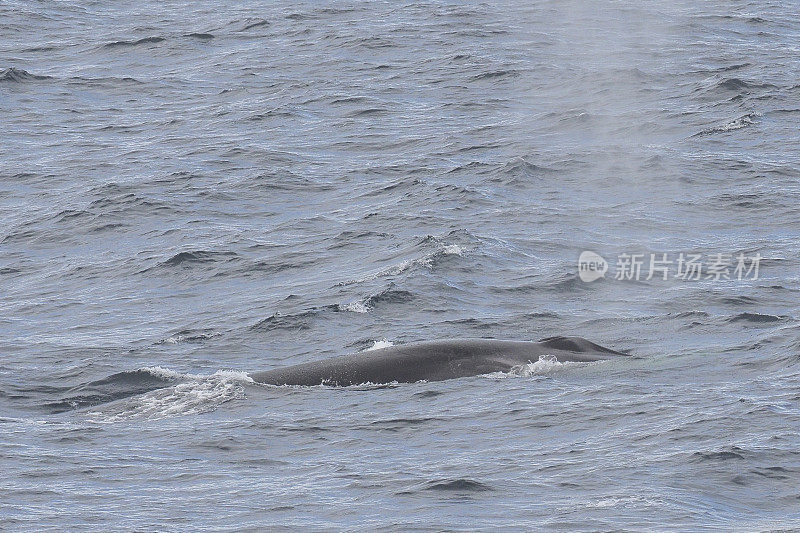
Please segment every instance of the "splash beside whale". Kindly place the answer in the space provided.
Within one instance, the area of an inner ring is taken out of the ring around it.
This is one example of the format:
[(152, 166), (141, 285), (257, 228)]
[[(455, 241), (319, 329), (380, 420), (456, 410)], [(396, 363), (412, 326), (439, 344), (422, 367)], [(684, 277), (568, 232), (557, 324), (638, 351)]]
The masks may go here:
[(606, 348), (579, 337), (558, 337), (547, 338), (537, 342), (482, 339), (439, 340), (394, 346), (261, 372), (249, 374), (255, 382), (276, 385), (312, 385), (347, 386), (369, 383), (378, 384), (395, 382), (410, 383), (421, 381), (437, 381), (500, 372), (507, 372), (521, 365), (537, 361), (541, 355), (553, 356), (560, 362), (589, 362), (629, 356), (627, 354)]

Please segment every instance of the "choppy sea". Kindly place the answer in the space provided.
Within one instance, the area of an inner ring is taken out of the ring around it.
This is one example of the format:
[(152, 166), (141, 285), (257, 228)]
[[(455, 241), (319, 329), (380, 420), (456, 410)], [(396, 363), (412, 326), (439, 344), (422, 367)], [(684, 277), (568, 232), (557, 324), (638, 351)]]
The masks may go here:
[[(274, 531), (651, 530), (783, 531), (800, 529), (800, 25), (794, 1), (344, 1), (294, 2), (3, 0), (0, 17), (0, 530)], [(497, 374), (439, 382), (352, 387), (269, 387), (253, 383), (247, 373), (393, 344), (453, 337), (535, 340), (552, 335), (578, 335), (635, 357), (591, 364), (537, 361), (522, 375)], [(577, 260), (587, 250), (607, 261), (604, 278), (584, 282)], [(701, 265), (695, 276), (680, 273), (690, 255)], [(625, 269), (631, 257), (642, 269)]]

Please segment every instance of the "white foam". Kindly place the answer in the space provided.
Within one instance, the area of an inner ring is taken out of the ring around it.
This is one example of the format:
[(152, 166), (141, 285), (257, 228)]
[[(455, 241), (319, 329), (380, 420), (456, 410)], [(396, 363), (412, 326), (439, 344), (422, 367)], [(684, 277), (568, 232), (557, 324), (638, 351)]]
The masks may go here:
[(739, 117), (725, 124), (702, 131), (700, 134), (705, 135), (717, 133), (723, 133), (744, 128), (750, 125), (755, 124), (756, 120), (760, 115), (753, 113), (749, 113), (749, 114)]
[(244, 397), (244, 384), (253, 383), (253, 379), (244, 372), (228, 370), (219, 370), (213, 374), (206, 376), (184, 374), (160, 367), (149, 367), (141, 369), (167, 379), (180, 379), (184, 381), (173, 386), (156, 390), (105, 405), (101, 409), (89, 412), (93, 422), (108, 423), (133, 419), (143, 419), (154, 420), (173, 416), (197, 414), (213, 411), (221, 404)]
[(377, 279), (382, 277), (399, 275), (415, 265), (430, 266), (431, 262), (430, 258), (427, 255), (419, 258), (413, 259), (405, 260), (398, 264), (368, 275), (353, 282), (358, 284)]
[(639, 495), (627, 495), (618, 497), (612, 496), (607, 496), (591, 502), (586, 502), (587, 507), (601, 508), (618, 507), (625, 507), (632, 504), (641, 506), (643, 504), (646, 506), (662, 505), (664, 501), (660, 498), (649, 498)]
[(511, 372), (516, 375), (524, 377), (547, 374), (564, 366), (564, 363), (558, 361), (556, 356), (551, 354), (544, 354), (539, 356), (539, 359), (535, 362), (530, 362), (514, 368)]
[(568, 365), (579, 365), (582, 363), (566, 362), (567, 363), (558, 361), (555, 355), (549, 354), (542, 354), (536, 362), (531, 362), (513, 367), (507, 372), (497, 372), (487, 375), (494, 378), (521, 377), (529, 377), (548, 374), (561, 369)]
[(619, 498), (606, 498), (596, 501), (593, 506), (597, 508), (601, 508), (614, 507), (624, 501)]
[(170, 380), (174, 380), (181, 379), (190, 375), (184, 374), (168, 369), (164, 368), (160, 366), (153, 366), (151, 367), (145, 367), (138, 370), (146, 372), (158, 378)]
[(363, 351), (370, 351), (389, 347), (394, 346), (394, 343), (385, 339), (383, 339), (378, 341), (374, 341), (373, 345), (365, 350)]
[(255, 383), (252, 377), (247, 373), (242, 371), (226, 370), (219, 370), (210, 376), (213, 377), (219, 377), (246, 383)]
[(415, 266), (419, 266), (429, 268), (433, 267), (433, 260), (437, 257), (443, 255), (452, 255), (463, 256), (465, 250), (459, 245), (453, 244), (451, 245), (445, 245), (434, 251), (417, 258), (404, 260), (397, 264), (355, 280), (341, 283), (340, 285), (358, 284), (374, 280), (382, 277), (391, 276), (396, 276)]
[(343, 311), (347, 311), (357, 313), (366, 313), (371, 309), (364, 302), (360, 301), (356, 301), (343, 305), (339, 303), (339, 309)]

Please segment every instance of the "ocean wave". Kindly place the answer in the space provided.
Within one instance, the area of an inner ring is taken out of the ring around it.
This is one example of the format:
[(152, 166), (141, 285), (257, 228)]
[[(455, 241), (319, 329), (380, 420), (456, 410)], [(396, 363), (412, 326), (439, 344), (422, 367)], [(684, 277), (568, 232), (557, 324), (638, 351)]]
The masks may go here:
[(541, 354), (537, 361), (515, 366), (506, 372), (493, 372), (482, 376), (493, 379), (500, 379), (524, 377), (526, 378), (530, 377), (546, 375), (560, 371), (566, 368), (575, 368), (584, 366), (594, 363), (571, 362), (560, 362), (555, 355), (549, 354)]
[(244, 26), (238, 31), (242, 31), (242, 32), (260, 28), (268, 27), (272, 24), (270, 22), (264, 19), (258, 19), (245, 22)]
[(733, 77), (735, 78), (727, 78), (720, 81), (715, 85), (717, 89), (729, 91), (738, 91), (760, 89), (776, 88), (775, 85), (768, 83), (760, 83), (753, 81), (749, 81)]
[(726, 321), (731, 323), (740, 322), (747, 322), (757, 324), (773, 323), (786, 321), (789, 317), (782, 315), (775, 315), (763, 313), (748, 312), (744, 312), (728, 318)]
[(361, 96), (343, 96), (341, 97), (337, 97), (330, 100), (330, 104), (334, 105), (343, 104), (358, 104), (372, 102), (375, 100), (369, 97)]
[(112, 48), (133, 47), (148, 44), (154, 44), (164, 42), (166, 38), (158, 36), (151, 36), (135, 40), (125, 40), (115, 41), (108, 43), (103, 46), (106, 48)]
[(506, 163), (492, 171), (489, 180), (493, 183), (500, 183), (506, 185), (530, 184), (536, 182), (544, 177), (557, 171), (548, 167), (538, 165), (521, 158)]
[(577, 290), (590, 290), (594, 288), (593, 284), (590, 284), (582, 281), (577, 273), (571, 272), (560, 272), (551, 277), (551, 279), (545, 280), (542, 281), (541, 287), (545, 289), (557, 292), (567, 292)]
[(250, 330), (257, 331), (290, 330), (306, 330), (311, 329), (314, 322), (323, 319), (332, 313), (347, 313), (366, 314), (376, 308), (388, 305), (408, 303), (416, 298), (415, 293), (391, 286), (387, 288), (358, 300), (345, 303), (332, 304), (317, 306), (297, 312), (285, 313), (278, 311), (250, 326)]
[(334, 242), (330, 246), (331, 249), (336, 249), (351, 246), (361, 245), (370, 239), (375, 242), (379, 242), (389, 237), (389, 233), (366, 230), (360, 231), (348, 230), (344, 230), (334, 237), (329, 238)]
[(338, 304), (338, 309), (342, 311), (352, 312), (362, 314), (367, 313), (378, 307), (385, 305), (396, 304), (402, 304), (410, 302), (414, 300), (416, 296), (413, 292), (401, 289), (396, 289), (393, 284), (387, 288), (376, 293), (367, 296), (359, 300), (343, 304)]
[(380, 340), (374, 341), (373, 345), (365, 350), (363, 351), (369, 351), (390, 347), (395, 345), (391, 342), (386, 340), (387, 339), (384, 339)]
[(433, 479), (417, 486), (397, 493), (399, 495), (411, 495), (430, 491), (437, 492), (470, 493), (491, 491), (493, 489), (488, 484), (469, 478), (447, 478), (445, 479)]
[(511, 369), (508, 374), (512, 376), (526, 377), (547, 374), (564, 367), (567, 363), (560, 362), (555, 355), (547, 354), (542, 354), (537, 361), (517, 366)]
[(341, 311), (351, 312), (355, 313), (364, 314), (369, 312), (370, 308), (362, 301), (356, 301), (345, 304), (339, 304), (338, 306)]
[(101, 404), (162, 388), (181, 378), (181, 375), (170, 373), (158, 367), (154, 367), (116, 373), (104, 378), (86, 383), (60, 392), (63, 396), (58, 400), (45, 403), (44, 408), (54, 413), (72, 410)]
[(461, 245), (455, 244), (447, 244), (440, 247), (434, 251), (412, 259), (407, 259), (396, 264), (377, 271), (357, 279), (339, 283), (340, 286), (363, 283), (385, 277), (390, 277), (397, 276), (416, 267), (429, 268), (433, 268), (439, 260), (448, 256), (464, 256), (465, 250)]
[(363, 302), (367, 308), (374, 308), (385, 304), (406, 303), (412, 301), (415, 297), (412, 292), (406, 290), (396, 289), (391, 287), (369, 296)]
[(36, 75), (32, 74), (25, 70), (12, 67), (0, 70), (0, 82), (6, 82), (19, 83), (27, 81), (32, 81), (50, 79), (50, 76)]
[(193, 38), (198, 39), (205, 41), (210, 40), (215, 38), (214, 34), (208, 33), (203, 33), (193, 32), (191, 33), (185, 34), (185, 37)]
[(112, 87), (122, 85), (124, 86), (132, 84), (139, 85), (145, 85), (147, 82), (128, 76), (117, 76), (95, 77), (74, 76), (67, 79), (66, 84), (81, 88), (92, 87)]
[(751, 455), (748, 451), (737, 446), (731, 446), (720, 450), (697, 452), (693, 454), (694, 461), (699, 462), (712, 461), (716, 462), (719, 461), (742, 460)]
[(156, 344), (167, 344), (190, 343), (201, 343), (205, 341), (221, 335), (222, 333), (208, 329), (197, 330), (191, 329), (184, 329), (164, 339), (157, 342)]
[(377, 117), (385, 115), (389, 112), (383, 108), (366, 108), (368, 109), (355, 110), (346, 114), (345, 116), (350, 118), (369, 117)]
[(238, 257), (236, 253), (227, 251), (192, 250), (180, 252), (159, 264), (165, 266), (179, 266), (197, 263), (212, 263), (222, 261), (229, 261)]
[(311, 323), (318, 318), (327, 313), (334, 312), (341, 312), (343, 309), (340, 305), (333, 304), (321, 306), (294, 313), (285, 314), (277, 311), (270, 316), (249, 327), (252, 331), (290, 330), (305, 330), (311, 328)]
[(469, 79), (470, 81), (474, 81), (491, 80), (499, 78), (515, 77), (519, 76), (519, 71), (512, 69), (505, 69), (501, 70), (491, 71), (475, 75)]
[(101, 193), (101, 197), (94, 200), (88, 204), (84, 210), (95, 215), (98, 221), (106, 219), (117, 223), (121, 217), (131, 220), (138, 216), (151, 216), (155, 213), (163, 214), (176, 212), (174, 206), (160, 200), (141, 196), (121, 188), (118, 194), (111, 193), (113, 186), (96, 190)]
[(733, 131), (745, 128), (756, 123), (757, 119), (760, 115), (753, 113), (748, 113), (748, 114), (741, 116), (722, 125), (706, 129), (694, 135), (694, 137), (704, 136)]
[(90, 411), (86, 414), (92, 421), (100, 423), (112, 423), (124, 420), (137, 419), (155, 420), (174, 416), (199, 414), (212, 411), (224, 403), (244, 397), (244, 385), (255, 383), (245, 372), (221, 370), (207, 376), (184, 374), (160, 367), (149, 367), (140, 370), (163, 380), (180, 382), (168, 387), (156, 389), (142, 394), (132, 395), (124, 400), (111, 403), (100, 409)]
[(749, 193), (723, 193), (713, 198), (725, 208), (733, 207), (744, 208), (769, 208), (774, 207), (771, 199), (766, 194), (755, 192)]

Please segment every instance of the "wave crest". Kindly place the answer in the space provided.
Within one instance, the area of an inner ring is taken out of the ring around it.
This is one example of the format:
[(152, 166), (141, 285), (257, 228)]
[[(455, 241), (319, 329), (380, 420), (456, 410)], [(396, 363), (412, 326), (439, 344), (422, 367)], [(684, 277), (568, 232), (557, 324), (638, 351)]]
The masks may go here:
[(244, 398), (244, 385), (254, 383), (252, 378), (244, 372), (221, 370), (207, 376), (183, 374), (157, 366), (144, 368), (140, 370), (162, 379), (180, 381), (175, 385), (150, 391), (146, 393), (130, 397), (118, 402), (109, 403), (102, 408), (88, 412), (93, 421), (103, 423), (112, 423), (124, 420), (137, 419), (155, 420), (174, 416), (206, 413), (214, 410), (222, 404), (232, 400)]

